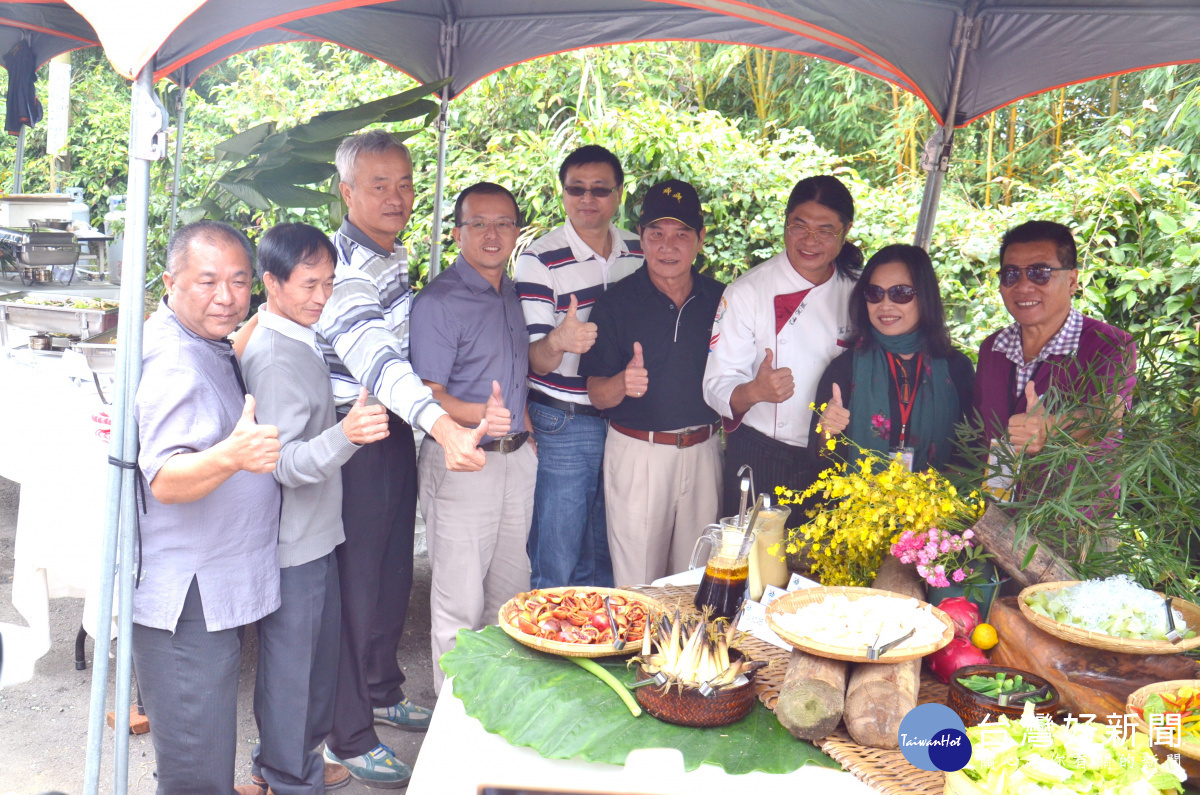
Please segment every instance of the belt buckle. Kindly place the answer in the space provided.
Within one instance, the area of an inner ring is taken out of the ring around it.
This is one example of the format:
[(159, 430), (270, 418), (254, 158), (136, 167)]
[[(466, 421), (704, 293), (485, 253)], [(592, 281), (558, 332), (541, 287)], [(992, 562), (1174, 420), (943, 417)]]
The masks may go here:
[(684, 443), (686, 434), (683, 432), (677, 432), (676, 435), (676, 442), (675, 447), (679, 450), (686, 448)]

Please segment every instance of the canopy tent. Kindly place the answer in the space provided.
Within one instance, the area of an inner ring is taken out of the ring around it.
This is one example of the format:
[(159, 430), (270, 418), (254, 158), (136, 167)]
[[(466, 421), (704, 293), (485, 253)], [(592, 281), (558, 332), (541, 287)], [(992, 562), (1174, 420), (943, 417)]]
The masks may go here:
[[(1200, 5), (1190, 0), (1058, 0), (888, 0), (612, 0), (602, 6), (580, 0), (263, 0), (253, 3), (224, 0), (66, 0), (92, 23), (116, 69), (134, 79), (125, 264), (132, 274), (123, 281), (122, 304), (142, 305), (150, 161), (163, 157), (166, 114), (153, 93), (153, 78), (170, 74), (185, 86), (205, 67), (243, 49), (300, 38), (330, 41), (370, 54), (426, 82), (453, 75), (454, 81), (443, 94), (443, 113), (449, 99), (489, 73), (514, 63), (573, 48), (658, 39), (689, 39), (751, 45), (813, 55), (842, 63), (896, 84), (920, 97), (944, 129), (927, 148), (928, 180), (917, 238), (927, 244), (943, 175), (949, 163), (954, 128), (1024, 96), (1076, 82), (1167, 64), (1200, 60)], [(130, 407), (140, 372), (141, 313), (122, 313), (117, 369), (117, 418), (111, 440), (112, 462), (101, 610), (111, 609), (119, 523), (121, 568), (121, 641), (118, 649), (117, 704), (129, 703), (129, 605), (132, 596), (135, 434)], [(96, 655), (85, 791), (97, 792), (108, 655)], [(125, 792), (127, 755), (126, 716), (117, 709), (115, 791)], [(40, 6), (63, 6), (63, 0), (49, 0)]]
[[(25, 40), (32, 50), (34, 63), (39, 67), (62, 53), (88, 46), (99, 45), (99, 40), (89, 23), (69, 6), (32, 2), (0, 3), (0, 56), (8, 52), (20, 41)], [(25, 142), (25, 129), (23, 125), (17, 135), (16, 153), (13, 175), (13, 193), (22, 192), (22, 178)]]

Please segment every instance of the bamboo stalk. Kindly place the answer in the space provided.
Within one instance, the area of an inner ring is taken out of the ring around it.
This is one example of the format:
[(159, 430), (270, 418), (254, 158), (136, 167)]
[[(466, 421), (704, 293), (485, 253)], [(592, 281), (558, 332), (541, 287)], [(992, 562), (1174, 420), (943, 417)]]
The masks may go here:
[(986, 161), (985, 198), (985, 207), (990, 207), (991, 205), (993, 170), (994, 172), (994, 151), (993, 151), (995, 132), (995, 111), (988, 115), (988, 127)]

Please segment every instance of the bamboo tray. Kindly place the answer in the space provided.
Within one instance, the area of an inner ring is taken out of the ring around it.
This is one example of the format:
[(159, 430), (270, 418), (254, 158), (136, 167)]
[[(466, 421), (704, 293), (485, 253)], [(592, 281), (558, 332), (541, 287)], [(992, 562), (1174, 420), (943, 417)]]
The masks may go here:
[[(1118, 638), (1101, 632), (1086, 630), (1055, 621), (1032, 610), (1026, 603), (1026, 597), (1039, 591), (1056, 590), (1079, 584), (1080, 580), (1034, 584), (1022, 590), (1018, 597), (1018, 606), (1024, 617), (1040, 629), (1065, 641), (1092, 648), (1121, 653), (1145, 655), (1159, 655), (1176, 654), (1200, 647), (1200, 607), (1178, 598), (1172, 598), (1172, 606), (1182, 613), (1188, 629), (1197, 631), (1197, 636), (1175, 644), (1166, 641)], [(1159, 597), (1165, 598), (1164, 594), (1158, 593)]]
[[(513, 597), (501, 607), (498, 614), (498, 623), (502, 630), (517, 642), (537, 650), (561, 656), (587, 658), (631, 655), (640, 651), (640, 643), (629, 643), (621, 650), (615, 649), (613, 644), (580, 644), (548, 640), (529, 635), (509, 623), (505, 618), (506, 611), (517, 597)], [(537, 589), (543, 593), (559, 593), (570, 590), (579, 593), (597, 593), (601, 595), (620, 596), (645, 604), (648, 613), (652, 610), (663, 611), (662, 605), (652, 598), (634, 591), (594, 586), (571, 586)]]
[[(1137, 707), (1142, 710), (1150, 695), (1172, 692), (1184, 687), (1191, 687), (1195, 689), (1200, 689), (1200, 680), (1173, 680), (1148, 685), (1133, 692), (1127, 699), (1127, 708)], [(1181, 744), (1179, 745), (1154, 743), (1191, 760), (1200, 761), (1200, 743)], [(1135, 724), (1140, 731), (1150, 737), (1153, 744), (1153, 735), (1147, 721), (1131, 709), (1128, 710), (1133, 714)]]
[(821, 587), (794, 591), (773, 601), (767, 608), (767, 623), (774, 632), (798, 649), (822, 657), (851, 662), (888, 664), (908, 661), (926, 656), (949, 644), (955, 635), (953, 621), (942, 611), (923, 602), (919, 605), (930, 607), (932, 614), (942, 622), (944, 628), (941, 638), (935, 642), (914, 647), (901, 647), (890, 650), (875, 660), (869, 660), (865, 649), (827, 644), (791, 633), (779, 625), (776, 617), (781, 614), (792, 613), (808, 605), (819, 603), (832, 596), (843, 595), (853, 601), (869, 596), (875, 596), (907, 600), (911, 597), (883, 590), (858, 587)]

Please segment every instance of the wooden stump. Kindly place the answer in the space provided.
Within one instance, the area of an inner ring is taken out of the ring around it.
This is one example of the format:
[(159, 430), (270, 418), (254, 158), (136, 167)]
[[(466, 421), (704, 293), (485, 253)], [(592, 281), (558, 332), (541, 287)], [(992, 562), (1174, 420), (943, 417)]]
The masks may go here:
[(774, 708), (777, 719), (795, 737), (807, 740), (819, 740), (833, 732), (841, 722), (845, 701), (845, 688), (848, 663), (820, 657), (793, 649), (787, 672)]
[[(1018, 545), (1016, 541), (1016, 520), (1008, 511), (993, 502), (989, 502), (983, 516), (978, 520), (973, 528), (977, 541), (994, 556), (995, 563), (1013, 578), (1022, 588), (1042, 582), (1052, 582), (1076, 579), (1066, 562), (1029, 535)], [(1021, 566), (1029, 552), (1035, 545), (1037, 546), (1027, 567)]]

